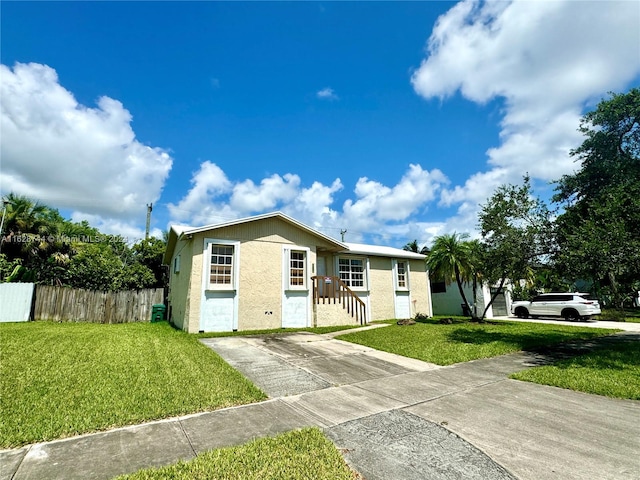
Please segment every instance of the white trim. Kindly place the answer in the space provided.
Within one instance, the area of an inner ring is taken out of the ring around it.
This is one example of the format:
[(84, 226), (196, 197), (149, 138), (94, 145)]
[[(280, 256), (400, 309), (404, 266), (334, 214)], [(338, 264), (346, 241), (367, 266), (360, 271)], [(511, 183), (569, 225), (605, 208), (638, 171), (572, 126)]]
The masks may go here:
[[(203, 315), (206, 298), (205, 291), (221, 291), (234, 292), (234, 310), (232, 326), (232, 330), (237, 330), (238, 328), (239, 285), (240, 246), (240, 242), (226, 239), (205, 238), (203, 244), (202, 276), (201, 285), (201, 295), (200, 316), (198, 330), (201, 330)], [(217, 288), (213, 289), (209, 288), (210, 263), (209, 246), (213, 244), (216, 245), (229, 245), (234, 247), (232, 285), (228, 288)]]
[(399, 294), (405, 297), (408, 293), (409, 309), (409, 314), (411, 319), (417, 312), (413, 312), (412, 296), (410, 286), (410, 264), (409, 260), (403, 258), (399, 260), (405, 264), (405, 287), (399, 287), (398, 280), (398, 259), (392, 259), (392, 277), (394, 296), (394, 314), (395, 318), (400, 318), (398, 312), (399, 311), (398, 298)]
[(180, 226), (175, 225), (171, 227), (178, 236), (187, 235), (191, 235), (211, 230), (229, 227), (260, 220), (272, 218), (279, 218), (313, 235), (321, 238), (339, 248), (348, 249), (347, 244), (343, 243), (308, 226), (281, 212), (274, 212), (247, 217), (233, 220), (225, 222), (198, 227)]
[(369, 292), (370, 262), (369, 257), (364, 256), (360, 255), (353, 255), (346, 252), (342, 252), (335, 255), (334, 258), (334, 268), (335, 276), (340, 277), (340, 267), (339, 263), (340, 259), (353, 259), (362, 260), (363, 264), (363, 286), (359, 287), (348, 285), (351, 290), (355, 292)]
[[(284, 323), (285, 305), (287, 292), (291, 292), (306, 293), (307, 299), (306, 306), (307, 304), (306, 312), (305, 327), (312, 327), (312, 313), (313, 309), (312, 300), (310, 293), (311, 278), (309, 266), (310, 262), (310, 248), (291, 244), (284, 244), (282, 247), (282, 282), (281, 289), (282, 293), (281, 300), (281, 323)], [(290, 252), (293, 250), (305, 252), (305, 287), (292, 287), (289, 280), (290, 268)]]
[[(311, 277), (309, 265), (310, 265), (310, 253), (311, 251), (309, 247), (305, 247), (294, 245), (289, 245), (287, 244), (282, 246), (283, 272), (282, 278), (283, 284), (283, 290), (294, 291), (310, 291)], [(291, 286), (290, 281), (290, 255), (291, 251), (301, 251), (305, 252), (305, 264), (304, 268), (305, 272), (304, 282), (305, 282), (304, 286)]]
[[(410, 264), (409, 260), (405, 259), (392, 259), (393, 271), (393, 282), (395, 291), (410, 291)], [(398, 263), (403, 263), (405, 266), (405, 270), (404, 274), (405, 278), (405, 286), (400, 288), (399, 284)]]

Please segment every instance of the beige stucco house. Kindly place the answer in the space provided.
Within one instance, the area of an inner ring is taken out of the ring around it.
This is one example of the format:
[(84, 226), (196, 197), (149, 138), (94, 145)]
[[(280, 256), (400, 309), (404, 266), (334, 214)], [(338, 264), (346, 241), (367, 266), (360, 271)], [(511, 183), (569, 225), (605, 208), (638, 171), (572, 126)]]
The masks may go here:
[(423, 255), (394, 248), (340, 242), (280, 212), (276, 212), (200, 227), (171, 226), (165, 259), (170, 270), (169, 293), (169, 319), (178, 327), (189, 332), (224, 331), (360, 324), (375, 320), (413, 317), (417, 312), (432, 315), (429, 280)]

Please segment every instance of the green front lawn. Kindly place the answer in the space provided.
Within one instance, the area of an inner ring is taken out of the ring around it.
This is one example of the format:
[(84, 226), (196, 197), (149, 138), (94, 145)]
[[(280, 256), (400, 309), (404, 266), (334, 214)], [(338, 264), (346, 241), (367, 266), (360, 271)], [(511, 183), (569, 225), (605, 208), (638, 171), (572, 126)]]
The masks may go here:
[(399, 326), (394, 323), (387, 327), (341, 335), (338, 339), (405, 356), (440, 365), (447, 365), (482, 358), (492, 357), (512, 352), (546, 346), (577, 339), (588, 339), (613, 333), (618, 330), (533, 323), (496, 321), (491, 323), (479, 324), (456, 318), (455, 323), (450, 325), (439, 324), (437, 319), (429, 319), (410, 326)]
[(29, 322), (0, 325), (0, 448), (16, 446), (167, 417), (249, 403), (265, 399), (265, 395), (212, 351), (200, 343), (196, 337), (174, 329), (166, 323), (143, 323), (111, 325), (76, 323)]
[(605, 348), (599, 348), (587, 354), (581, 355), (571, 359), (557, 362), (552, 366), (537, 367), (513, 374), (511, 378), (520, 380), (549, 385), (595, 394), (618, 398), (640, 400), (640, 341), (612, 345)]
[(640, 323), (640, 308), (626, 308), (622, 310), (608, 309), (603, 309), (601, 314), (597, 318), (598, 320), (607, 321), (619, 321), (636, 323)]
[(229, 479), (246, 480), (285, 479), (289, 480), (308, 479), (352, 480), (360, 477), (348, 467), (336, 448), (317, 428), (309, 428), (290, 432), (275, 437), (258, 439), (244, 445), (209, 451), (189, 461), (182, 461), (166, 467), (142, 470), (134, 474), (118, 477), (117, 480), (202, 479)]

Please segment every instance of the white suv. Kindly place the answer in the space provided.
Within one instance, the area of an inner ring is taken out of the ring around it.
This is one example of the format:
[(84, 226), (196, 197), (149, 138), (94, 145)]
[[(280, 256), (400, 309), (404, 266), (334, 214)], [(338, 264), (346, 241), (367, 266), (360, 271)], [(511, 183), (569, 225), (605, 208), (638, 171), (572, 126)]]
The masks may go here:
[(535, 297), (531, 302), (527, 301), (521, 301), (513, 302), (510, 312), (520, 318), (555, 317), (561, 317), (567, 320), (588, 320), (594, 315), (599, 315), (601, 312), (599, 302), (588, 294), (584, 293), (547, 293)]

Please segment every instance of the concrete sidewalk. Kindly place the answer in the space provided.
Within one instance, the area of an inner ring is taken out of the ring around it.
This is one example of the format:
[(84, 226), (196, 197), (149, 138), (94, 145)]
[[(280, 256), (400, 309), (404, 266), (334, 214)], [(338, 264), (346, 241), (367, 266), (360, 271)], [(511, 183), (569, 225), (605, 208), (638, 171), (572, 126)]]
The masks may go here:
[[(640, 468), (640, 402), (612, 399), (506, 379), (509, 373), (552, 361), (556, 357), (543, 353), (519, 353), (443, 367), (401, 357), (319, 335), (295, 334), (263, 337), (230, 337), (202, 340), (276, 399), (264, 402), (28, 446), (21, 449), (0, 452), (1, 479), (104, 479), (150, 466), (159, 466), (190, 458), (205, 450), (228, 446), (306, 426), (320, 426), (341, 450), (348, 462), (368, 480), (387, 479), (459, 478), (496, 479), (637, 479)], [(604, 341), (640, 341), (640, 334), (626, 333)]]

